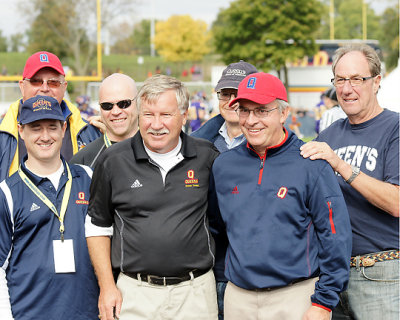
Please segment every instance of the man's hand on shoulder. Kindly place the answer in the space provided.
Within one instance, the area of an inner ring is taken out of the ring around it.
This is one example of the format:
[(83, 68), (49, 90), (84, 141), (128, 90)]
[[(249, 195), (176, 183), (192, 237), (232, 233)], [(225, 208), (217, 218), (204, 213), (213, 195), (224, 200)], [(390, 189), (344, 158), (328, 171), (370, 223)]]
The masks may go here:
[(330, 147), (327, 143), (323, 142), (311, 141), (300, 147), (300, 154), (305, 158), (310, 158), (311, 160), (322, 159), (327, 161), (335, 171), (339, 171), (339, 165), (341, 164), (341, 160)]
[(302, 320), (327, 320), (331, 319), (331, 312), (317, 306), (311, 306), (306, 312), (303, 316)]
[(101, 116), (92, 116), (88, 118), (89, 123), (97, 128), (104, 134), (106, 131), (106, 127), (104, 123), (102, 121)]

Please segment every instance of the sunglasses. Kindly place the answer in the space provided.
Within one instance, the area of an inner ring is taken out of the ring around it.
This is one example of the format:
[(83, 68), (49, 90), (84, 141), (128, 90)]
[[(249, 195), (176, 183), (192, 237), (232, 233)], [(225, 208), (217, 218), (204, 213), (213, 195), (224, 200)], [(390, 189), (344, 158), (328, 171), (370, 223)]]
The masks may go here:
[(32, 86), (35, 87), (41, 87), (46, 81), (47, 86), (54, 89), (57, 88), (58, 88), (62, 85), (61, 84), (65, 83), (65, 81), (61, 81), (56, 79), (51, 79), (47, 80), (47, 81), (42, 79), (36, 78), (28, 79), (30, 78), (26, 78), (22, 80), (24, 80), (29, 81)]
[(108, 111), (112, 110), (113, 106), (116, 105), (121, 109), (125, 109), (129, 107), (134, 99), (125, 99), (127, 100), (122, 100), (115, 103), (107, 102), (100, 103), (100, 106), (103, 110)]

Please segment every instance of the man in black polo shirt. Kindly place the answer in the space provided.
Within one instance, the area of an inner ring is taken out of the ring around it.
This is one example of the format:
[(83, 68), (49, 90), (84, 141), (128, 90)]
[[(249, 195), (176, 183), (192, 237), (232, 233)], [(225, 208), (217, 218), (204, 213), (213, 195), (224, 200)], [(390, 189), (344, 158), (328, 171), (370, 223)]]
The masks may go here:
[[(86, 233), (89, 251), (100, 284), (99, 308), (101, 319), (113, 319), (113, 313), (121, 319), (154, 319), (160, 316), (172, 319), (217, 319), (216, 287), (212, 269), (214, 262), (214, 242), (209, 232), (206, 214), (210, 167), (219, 153), (210, 142), (187, 136), (181, 130), (186, 121), (189, 101), (189, 94), (181, 82), (174, 78), (162, 75), (156, 75), (146, 80), (139, 92), (136, 100), (139, 116), (139, 132), (132, 138), (111, 146), (100, 156), (94, 172), (89, 210), (86, 226)], [(112, 267), (121, 270), (116, 286), (112, 274)]]

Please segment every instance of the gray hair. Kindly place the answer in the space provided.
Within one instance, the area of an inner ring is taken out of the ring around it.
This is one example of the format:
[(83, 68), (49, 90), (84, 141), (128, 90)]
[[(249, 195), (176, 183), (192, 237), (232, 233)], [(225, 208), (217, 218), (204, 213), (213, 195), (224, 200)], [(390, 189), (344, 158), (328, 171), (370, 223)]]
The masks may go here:
[(288, 102), (285, 101), (280, 99), (276, 99), (280, 113), (283, 113), (284, 110), (290, 106)]
[(374, 49), (370, 46), (366, 44), (362, 43), (355, 43), (341, 47), (336, 50), (333, 58), (332, 69), (333, 74), (335, 75), (335, 69), (338, 62), (344, 55), (350, 52), (355, 51), (361, 52), (364, 55), (368, 62), (370, 72), (373, 77), (378, 76), (381, 72), (381, 62), (378, 55)]
[(138, 111), (140, 112), (141, 105), (143, 101), (150, 103), (155, 103), (161, 95), (167, 91), (171, 90), (175, 90), (177, 103), (181, 114), (183, 114), (188, 110), (189, 104), (189, 93), (187, 89), (182, 82), (177, 79), (176, 78), (160, 74), (157, 74), (145, 80), (136, 97), (136, 103)]

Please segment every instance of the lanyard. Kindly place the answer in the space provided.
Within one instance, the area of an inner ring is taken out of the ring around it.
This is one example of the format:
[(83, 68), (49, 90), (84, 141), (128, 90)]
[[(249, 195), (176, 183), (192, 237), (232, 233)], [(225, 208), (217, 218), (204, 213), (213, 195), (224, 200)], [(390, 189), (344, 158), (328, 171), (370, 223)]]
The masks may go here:
[(68, 203), (70, 197), (72, 182), (72, 176), (69, 167), (67, 163), (65, 163), (67, 170), (68, 176), (68, 180), (66, 184), (62, 202), (60, 214), (58, 213), (57, 209), (54, 205), (37, 187), (26, 175), (21, 169), (21, 166), (19, 167), (18, 172), (20, 176), (23, 181), (38, 198), (47, 205), (54, 214), (58, 217), (60, 224), (59, 230), (61, 234), (61, 240), (64, 241), (64, 216), (65, 216)]
[(106, 133), (104, 133), (104, 141), (106, 148), (110, 147), (112, 144), (108, 137)]

